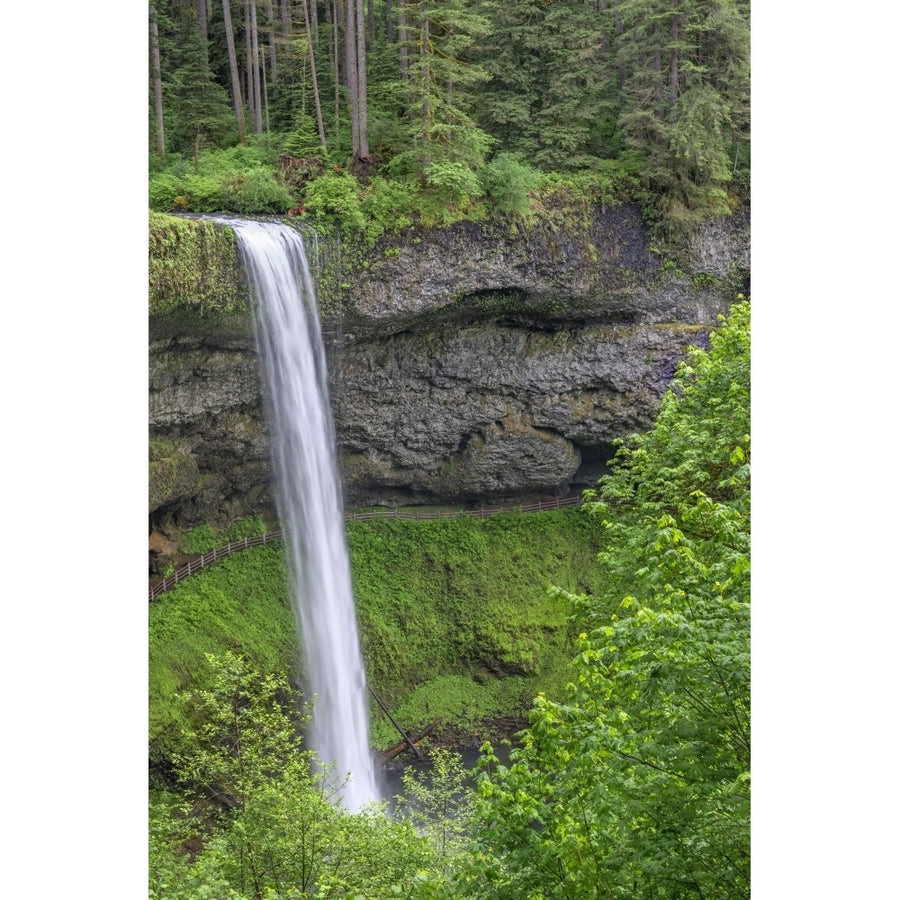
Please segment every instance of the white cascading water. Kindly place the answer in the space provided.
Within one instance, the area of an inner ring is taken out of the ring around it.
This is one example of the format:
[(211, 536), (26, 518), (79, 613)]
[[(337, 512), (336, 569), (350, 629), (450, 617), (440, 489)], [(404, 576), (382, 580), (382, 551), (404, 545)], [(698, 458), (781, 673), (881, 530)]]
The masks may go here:
[(335, 434), (328, 393), (326, 364), (312, 276), (301, 235), (283, 224), (228, 219), (238, 239), (256, 298), (257, 341), (266, 379), (277, 504), (285, 534), (295, 604), (303, 640), (308, 687), (316, 698), (308, 742), (325, 765), (332, 765), (336, 785), (349, 778), (335, 797), (352, 812), (379, 798), (368, 740), (368, 702), (344, 531), (343, 503), (336, 459)]

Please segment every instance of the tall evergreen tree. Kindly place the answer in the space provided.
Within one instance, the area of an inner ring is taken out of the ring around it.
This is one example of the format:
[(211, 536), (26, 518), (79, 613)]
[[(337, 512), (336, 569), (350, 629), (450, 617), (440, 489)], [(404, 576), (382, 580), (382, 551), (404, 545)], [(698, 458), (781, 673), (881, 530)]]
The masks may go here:
[(477, 168), (484, 163), (485, 154), (494, 142), (474, 121), (475, 91), (487, 78), (484, 68), (474, 59), (477, 42), (490, 32), (491, 22), (463, 0), (450, 0), (440, 3), (421, 0), (416, 4), (404, 4), (407, 41), (408, 81), (398, 85), (398, 90), (406, 93), (407, 137), (412, 146), (411, 153), (426, 170), (435, 162), (453, 162)]
[(151, 1), (149, 5), (150, 19), (151, 78), (155, 127), (154, 136), (156, 154), (162, 158), (165, 154), (165, 134), (163, 108), (162, 77), (159, 32), (156, 5)]
[(365, 172), (369, 169), (370, 157), (368, 139), (366, 52), (365, 41), (365, 21), (363, 0), (347, 0), (345, 19), (345, 51), (346, 67), (345, 71), (351, 117), (352, 149), (352, 167), (354, 171)]
[(618, 105), (614, 50), (609, 35), (611, 13), (597, 1), (587, 4), (578, 0), (530, 0), (524, 3), (490, 5), (490, 11), (494, 24), (493, 36), (483, 53), (484, 64), (490, 76), (479, 105), (481, 123), (493, 135), (500, 139), (505, 149), (515, 151), (545, 169), (569, 169), (583, 166), (596, 156), (614, 156), (618, 148), (613, 139), (617, 129)]
[(313, 92), (317, 126), (319, 138), (323, 151), (327, 152), (327, 143), (322, 112), (321, 100), (315, 62), (315, 45), (310, 20), (308, 0), (301, 0), (302, 6), (310, 66), (311, 79)]
[(202, 39), (193, 16), (181, 17), (179, 37), (172, 61), (174, 69), (169, 77), (168, 90), (169, 103), (177, 114), (172, 116), (173, 126), (170, 130), (171, 150), (193, 152), (196, 167), (199, 151), (207, 146), (225, 147), (235, 139), (235, 132), (226, 90), (213, 79), (207, 63), (206, 43)]
[(238, 130), (240, 143), (246, 143), (246, 129), (243, 100), (240, 82), (230, 4), (230, 0), (222, 0), (222, 5), (228, 53), (229, 67), (232, 89), (232, 99)]
[(707, 211), (726, 211), (724, 188), (731, 179), (732, 159), (739, 142), (745, 137), (749, 118), (749, 18), (734, 0), (618, 0), (624, 28), (619, 52), (625, 68), (621, 127), (633, 149), (646, 156), (651, 183), (663, 193), (663, 214), (672, 227), (690, 226)]

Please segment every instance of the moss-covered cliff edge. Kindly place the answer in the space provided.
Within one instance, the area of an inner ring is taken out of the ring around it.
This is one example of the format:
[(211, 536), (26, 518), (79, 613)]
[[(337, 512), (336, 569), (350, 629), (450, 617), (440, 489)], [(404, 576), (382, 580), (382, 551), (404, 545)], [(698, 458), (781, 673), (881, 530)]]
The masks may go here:
[[(374, 247), (335, 237), (308, 241), (316, 270), (346, 500), (349, 504), (473, 502), (511, 498), (591, 483), (617, 437), (648, 427), (686, 344), (700, 342), (738, 292), (750, 290), (749, 209), (709, 222), (677, 247), (655, 247), (636, 207), (571, 206), (554, 209), (530, 225), (502, 226), (470, 223), (384, 235)], [(150, 308), (150, 436), (156, 447), (151, 474), (151, 526), (168, 533), (204, 521), (221, 522), (270, 509), (268, 444), (246, 281), (230, 228), (204, 221), (157, 216), (151, 221)]]

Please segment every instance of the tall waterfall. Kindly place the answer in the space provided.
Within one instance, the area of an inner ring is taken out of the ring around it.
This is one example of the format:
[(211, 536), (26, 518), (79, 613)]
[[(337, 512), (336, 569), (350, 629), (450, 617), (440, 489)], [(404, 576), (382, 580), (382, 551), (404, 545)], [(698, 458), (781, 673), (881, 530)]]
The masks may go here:
[(303, 639), (308, 686), (316, 698), (308, 742), (325, 765), (334, 764), (334, 778), (340, 783), (349, 773), (349, 780), (339, 793), (342, 804), (353, 812), (378, 797), (368, 739), (368, 703), (345, 539), (342, 497), (336, 458), (334, 426), (328, 397), (326, 365), (313, 281), (302, 238), (296, 231), (282, 224), (227, 220), (236, 233), (255, 294), (258, 346), (266, 377), (277, 507), (285, 534), (294, 601)]

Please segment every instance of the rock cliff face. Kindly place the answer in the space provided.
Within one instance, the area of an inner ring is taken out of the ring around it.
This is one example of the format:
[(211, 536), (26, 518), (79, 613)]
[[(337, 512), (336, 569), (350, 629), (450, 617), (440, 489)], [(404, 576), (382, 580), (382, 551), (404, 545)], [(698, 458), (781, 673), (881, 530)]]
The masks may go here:
[[(687, 345), (701, 343), (739, 291), (749, 292), (749, 211), (712, 223), (668, 258), (652, 250), (636, 208), (592, 209), (576, 223), (545, 222), (511, 235), (468, 224), (395, 237), (352, 261), (352, 268), (322, 284), (328, 312), (322, 319), (347, 505), (499, 501), (589, 485), (597, 478), (616, 438), (650, 426), (663, 394)], [(251, 319), (180, 324), (170, 317), (150, 317), (151, 525), (165, 531), (271, 511), (267, 428)]]

